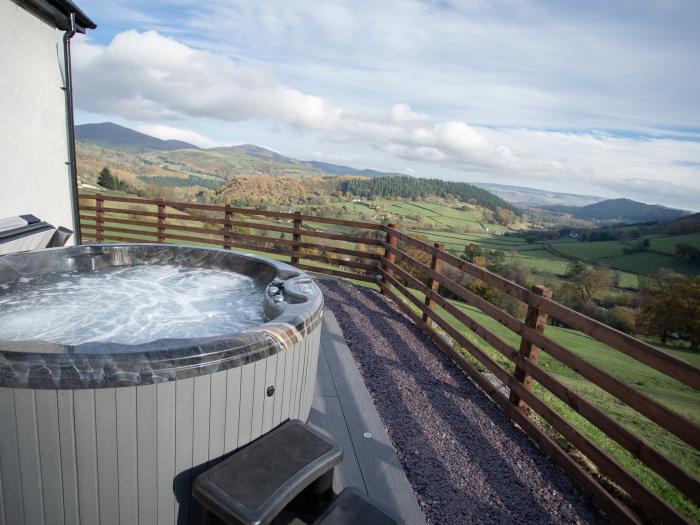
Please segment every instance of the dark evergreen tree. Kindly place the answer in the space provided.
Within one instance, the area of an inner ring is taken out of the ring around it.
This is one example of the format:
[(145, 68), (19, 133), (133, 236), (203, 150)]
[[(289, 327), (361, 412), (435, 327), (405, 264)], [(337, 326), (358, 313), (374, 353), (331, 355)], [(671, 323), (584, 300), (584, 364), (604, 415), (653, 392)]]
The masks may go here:
[(110, 169), (105, 166), (100, 172), (98, 177), (97, 184), (105, 188), (110, 189), (116, 189), (116, 183), (117, 183), (116, 179), (112, 174)]

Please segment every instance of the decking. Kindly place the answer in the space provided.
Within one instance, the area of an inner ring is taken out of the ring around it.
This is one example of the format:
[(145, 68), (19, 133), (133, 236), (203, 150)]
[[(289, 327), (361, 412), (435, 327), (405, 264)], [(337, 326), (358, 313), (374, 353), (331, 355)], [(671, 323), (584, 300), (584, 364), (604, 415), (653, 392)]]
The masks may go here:
[(342, 446), (344, 454), (344, 462), (335, 470), (334, 487), (337, 491), (350, 486), (359, 489), (381, 506), (409, 524), (424, 524), (425, 520), (380, 417), (376, 410), (332, 311), (326, 310), (322, 331), (316, 388), (310, 415), (310, 423)]

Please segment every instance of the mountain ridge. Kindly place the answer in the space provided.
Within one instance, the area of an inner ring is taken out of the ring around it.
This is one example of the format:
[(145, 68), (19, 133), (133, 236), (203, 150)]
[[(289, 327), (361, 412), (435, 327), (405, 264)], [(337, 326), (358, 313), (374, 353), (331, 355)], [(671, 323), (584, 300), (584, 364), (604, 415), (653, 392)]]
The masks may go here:
[(194, 145), (180, 140), (164, 140), (109, 122), (85, 124), (75, 126), (76, 139), (80, 141), (94, 144), (105, 147), (124, 147), (128, 152), (165, 151), (180, 149), (201, 149)]
[(561, 205), (544, 207), (543, 209), (559, 213), (567, 213), (578, 219), (594, 221), (648, 222), (656, 221), (661, 222), (673, 221), (689, 215), (689, 211), (671, 208), (656, 204), (648, 204), (625, 198), (608, 199), (582, 207), (566, 206)]
[(363, 169), (311, 160), (301, 160), (287, 156), (266, 148), (252, 144), (245, 144), (207, 148), (201, 148), (187, 142), (176, 140), (162, 140), (117, 124), (109, 122), (102, 123), (82, 124), (76, 126), (76, 139), (81, 142), (123, 151), (130, 153), (136, 153), (145, 154), (157, 152), (174, 152), (178, 150), (195, 150), (200, 157), (209, 154), (240, 154), (268, 161), (315, 170), (324, 174), (336, 176), (343, 175), (370, 177), (377, 177), (403, 175), (399, 173), (385, 172), (368, 168)]
[(488, 191), (515, 205), (542, 206), (562, 205), (571, 206), (583, 206), (606, 200), (605, 197), (561, 192), (557, 192), (526, 187), (494, 183), (474, 182), (472, 184)]

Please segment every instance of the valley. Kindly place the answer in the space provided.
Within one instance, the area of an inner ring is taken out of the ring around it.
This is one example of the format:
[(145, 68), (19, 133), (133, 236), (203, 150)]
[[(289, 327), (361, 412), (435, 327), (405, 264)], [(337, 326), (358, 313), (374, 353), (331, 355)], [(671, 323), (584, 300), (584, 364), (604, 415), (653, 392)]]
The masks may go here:
[[(79, 175), (84, 191), (110, 193), (110, 188), (99, 187), (100, 172), (106, 168), (119, 180), (120, 193), (142, 197), (215, 204), (228, 203), (237, 207), (279, 211), (300, 211), (309, 215), (366, 222), (393, 223), (425, 240), (443, 244), (445, 250), (525, 285), (542, 284), (554, 290), (556, 298), (569, 306), (626, 331), (634, 332), (644, 293), (660, 272), (671, 272), (689, 278), (700, 274), (696, 251), (700, 249), (700, 220), (686, 212), (622, 199), (610, 200), (498, 185), (475, 185), (364, 170), (318, 162), (297, 160), (254, 145), (204, 149), (174, 141), (164, 141), (114, 125), (93, 125), (85, 130), (78, 126)], [(589, 273), (598, 281), (595, 291), (581, 293), (576, 283)], [(518, 195), (512, 203), (498, 196)], [(678, 253), (679, 246), (685, 246), (687, 253)], [(544, 204), (534, 206), (538, 198)]]

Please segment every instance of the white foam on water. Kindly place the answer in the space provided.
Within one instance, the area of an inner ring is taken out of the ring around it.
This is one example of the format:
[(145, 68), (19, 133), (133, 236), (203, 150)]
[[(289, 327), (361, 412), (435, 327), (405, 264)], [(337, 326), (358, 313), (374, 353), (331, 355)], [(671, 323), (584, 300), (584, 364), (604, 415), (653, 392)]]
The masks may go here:
[(112, 268), (88, 273), (57, 273), (21, 279), (0, 291), (0, 340), (38, 340), (74, 345), (90, 341), (138, 344), (165, 338), (188, 338), (224, 335), (265, 322), (263, 308), (264, 286), (248, 276), (224, 270), (163, 265), (141, 265)]

